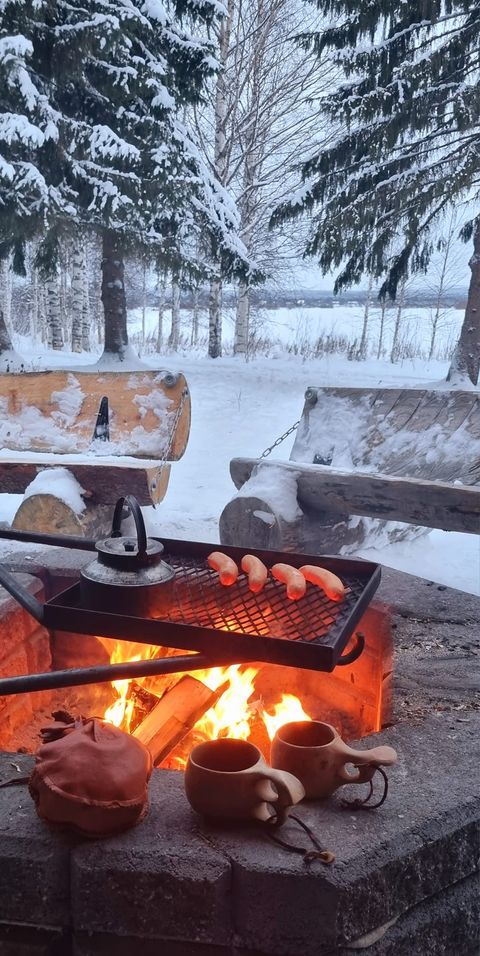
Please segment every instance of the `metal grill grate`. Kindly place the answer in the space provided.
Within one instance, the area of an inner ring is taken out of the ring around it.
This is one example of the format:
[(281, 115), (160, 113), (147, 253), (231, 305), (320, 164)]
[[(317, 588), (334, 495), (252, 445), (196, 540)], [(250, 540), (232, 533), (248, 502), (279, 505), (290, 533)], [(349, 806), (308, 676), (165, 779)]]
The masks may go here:
[(255, 595), (249, 590), (246, 576), (241, 574), (235, 585), (226, 588), (219, 584), (217, 573), (209, 569), (202, 560), (166, 554), (165, 559), (174, 567), (176, 574), (174, 583), (171, 607), (164, 619), (172, 622), (219, 630), (298, 641), (321, 642), (328, 636), (331, 641), (333, 631), (342, 628), (365, 588), (365, 580), (351, 574), (342, 574), (342, 580), (350, 590), (341, 604), (336, 604), (327, 598), (320, 588), (308, 584), (305, 596), (299, 601), (287, 600), (285, 586), (270, 578), (260, 595)]
[[(208, 554), (215, 548), (210, 544), (162, 538), (165, 549), (164, 559), (176, 569), (167, 611), (164, 601), (160, 617), (139, 617), (88, 608), (83, 605), (79, 585), (75, 585), (46, 603), (44, 609), (44, 624), (48, 627), (201, 652), (218, 661), (227, 657), (233, 661), (263, 661), (329, 671), (346, 660), (342, 654), (380, 582), (380, 566), (365, 561), (311, 555), (251, 550), (269, 567), (281, 560), (299, 568), (303, 564), (318, 564), (336, 573), (350, 590), (339, 605), (329, 600), (321, 589), (308, 584), (305, 596), (298, 601), (287, 600), (285, 585), (270, 579), (259, 596), (249, 592), (246, 575), (241, 575), (232, 587), (223, 587), (207, 562)], [(222, 547), (223, 551), (240, 564), (244, 549)], [(351, 661), (362, 651), (357, 641), (357, 651), (348, 652)]]

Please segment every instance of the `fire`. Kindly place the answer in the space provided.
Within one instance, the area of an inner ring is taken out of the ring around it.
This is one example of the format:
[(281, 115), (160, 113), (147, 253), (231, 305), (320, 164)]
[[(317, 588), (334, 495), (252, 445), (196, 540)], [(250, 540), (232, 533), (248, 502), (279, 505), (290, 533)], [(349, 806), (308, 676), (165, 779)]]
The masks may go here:
[[(246, 739), (250, 738), (253, 721), (260, 716), (263, 720), (269, 738), (273, 739), (278, 728), (288, 722), (296, 720), (311, 720), (310, 716), (305, 712), (299, 699), (292, 694), (282, 694), (278, 703), (267, 711), (255, 688), (255, 680), (259, 671), (258, 667), (239, 664), (223, 667), (216, 667), (205, 670), (192, 671), (191, 675), (214, 691), (228, 681), (228, 686), (214, 706), (197, 721), (194, 729), (195, 741), (227, 737)], [(120, 680), (111, 682), (117, 698), (105, 711), (104, 718), (127, 732), (130, 728), (136, 700), (131, 697), (133, 682), (128, 680)], [(111, 655), (111, 664), (127, 660), (148, 659), (158, 653), (158, 648), (101, 638), (102, 642)], [(176, 675), (166, 677), (148, 678), (148, 690), (159, 697), (178, 679)], [(179, 756), (173, 762), (178, 769), (185, 765), (185, 759)], [(137, 683), (146, 683), (141, 680)]]
[(279, 728), (284, 724), (295, 721), (308, 721), (312, 719), (304, 710), (300, 701), (296, 696), (289, 694), (282, 694), (280, 702), (274, 706), (272, 715), (265, 710), (262, 715), (271, 741)]
[[(117, 696), (113, 703), (105, 710), (104, 719), (128, 732), (131, 724), (135, 703), (131, 696), (132, 680), (113, 680), (112, 686)], [(129, 642), (118, 642), (112, 639), (104, 638), (99, 638), (106, 649), (110, 654), (110, 664), (122, 663), (127, 660), (132, 661), (138, 661), (151, 658), (157, 649), (148, 645), (141, 645)]]

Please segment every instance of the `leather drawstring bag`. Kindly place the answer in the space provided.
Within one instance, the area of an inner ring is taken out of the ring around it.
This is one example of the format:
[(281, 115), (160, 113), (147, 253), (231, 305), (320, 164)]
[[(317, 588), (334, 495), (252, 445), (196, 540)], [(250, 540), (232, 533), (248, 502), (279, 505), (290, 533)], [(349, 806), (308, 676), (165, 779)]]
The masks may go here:
[(147, 786), (152, 770), (152, 759), (148, 750), (137, 740), (112, 725), (97, 718), (82, 718), (72, 723), (56, 722), (42, 732), (45, 742), (39, 748), (34, 769), (29, 780), (29, 789), (40, 817), (49, 823), (71, 828), (85, 836), (94, 838), (110, 836), (136, 824), (146, 813), (148, 806)]

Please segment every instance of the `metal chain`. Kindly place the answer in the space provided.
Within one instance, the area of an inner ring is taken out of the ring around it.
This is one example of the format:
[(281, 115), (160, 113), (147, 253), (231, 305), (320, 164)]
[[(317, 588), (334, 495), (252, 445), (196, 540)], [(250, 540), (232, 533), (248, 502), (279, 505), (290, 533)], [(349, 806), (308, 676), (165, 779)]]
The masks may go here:
[(287, 437), (295, 431), (300, 423), (300, 420), (296, 421), (287, 431), (274, 441), (272, 445), (266, 448), (261, 455), (260, 459), (267, 457), (272, 451), (276, 447), (282, 443)]

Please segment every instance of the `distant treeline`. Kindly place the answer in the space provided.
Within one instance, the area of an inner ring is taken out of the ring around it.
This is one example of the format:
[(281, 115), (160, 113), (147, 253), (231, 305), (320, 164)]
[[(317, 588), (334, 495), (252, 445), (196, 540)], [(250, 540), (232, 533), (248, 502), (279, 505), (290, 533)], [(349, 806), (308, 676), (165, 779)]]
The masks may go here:
[[(308, 307), (333, 308), (341, 306), (364, 306), (368, 299), (375, 301), (375, 297), (366, 289), (334, 296), (330, 291), (304, 289), (279, 291), (260, 287), (250, 289), (251, 307), (268, 309)], [(403, 307), (435, 308), (437, 296), (432, 290), (411, 289), (405, 292)], [(196, 294), (183, 289), (180, 298), (182, 308), (193, 309), (195, 295), (197, 308), (208, 309), (209, 301), (209, 288), (201, 288)], [(442, 307), (465, 310), (467, 295), (467, 288), (454, 288), (442, 294)], [(137, 308), (142, 306), (142, 293), (133, 286), (126, 288), (129, 308)], [(238, 298), (236, 290), (226, 288), (223, 292), (223, 306), (236, 308)], [(147, 305), (153, 308), (158, 304), (158, 296), (153, 290), (147, 293)]]

